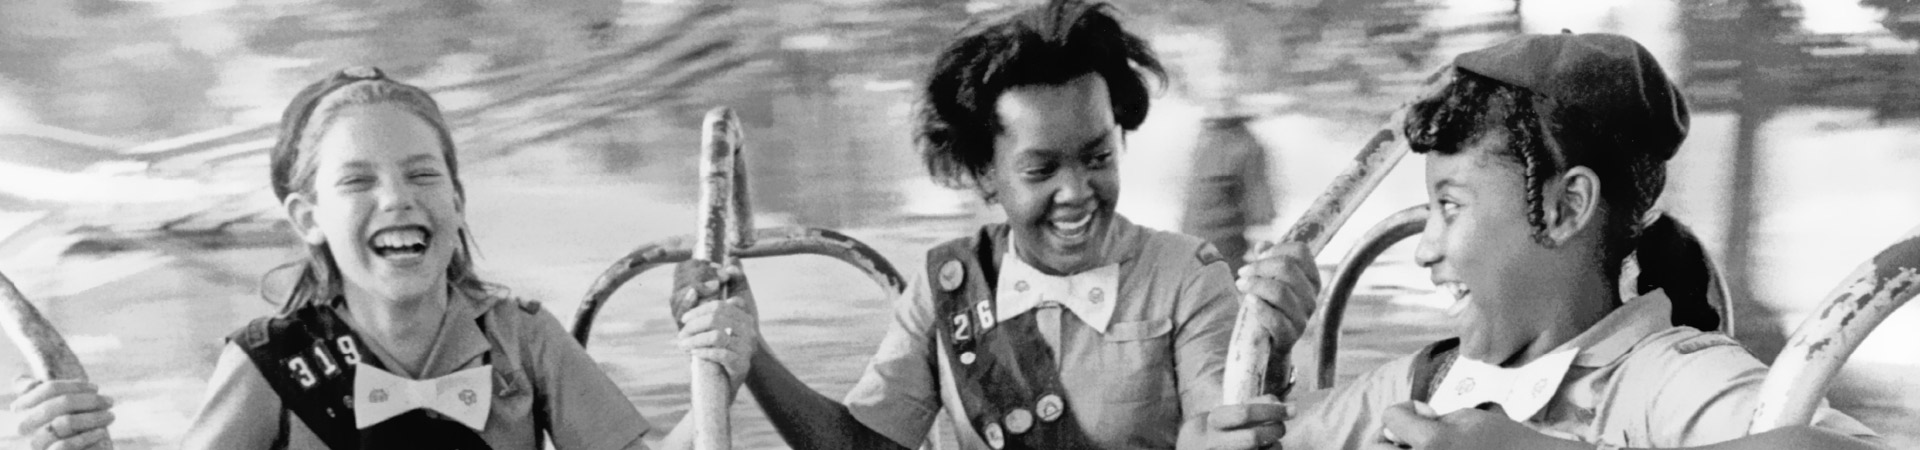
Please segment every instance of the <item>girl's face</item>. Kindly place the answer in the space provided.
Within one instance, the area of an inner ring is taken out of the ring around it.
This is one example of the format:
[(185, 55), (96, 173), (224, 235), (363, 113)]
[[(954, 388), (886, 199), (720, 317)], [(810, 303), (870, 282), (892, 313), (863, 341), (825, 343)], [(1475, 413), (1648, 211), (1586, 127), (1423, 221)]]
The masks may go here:
[(464, 227), (462, 200), (455, 190), (441, 143), (434, 129), (425, 120), (394, 107), (376, 104), (345, 107), (312, 148), (317, 166), (311, 193), (288, 196), (288, 208), (309, 244), (326, 243), (338, 268), (346, 294), (390, 301), (411, 300), (444, 293), (447, 288), (446, 274)]
[(1018, 257), (1030, 265), (1054, 274), (1072, 274), (1104, 265), (1119, 190), (1116, 163), (1123, 136), (1113, 114), (1106, 83), (1098, 74), (1089, 74), (1058, 85), (1021, 86), (1006, 91), (998, 98), (997, 113), (1004, 130), (994, 140), (995, 156), (983, 184), (1005, 211)]
[(1430, 269), (1433, 283), (1444, 292), (1452, 293), (1456, 300), (1448, 315), (1456, 317), (1462, 350), (1467, 357), (1496, 364), (1505, 363), (1522, 354), (1551, 327), (1559, 326), (1569, 297), (1556, 292), (1568, 277), (1563, 271), (1568, 258), (1533, 240), (1534, 227), (1530, 225), (1522, 171), (1518, 164), (1492, 154), (1507, 141), (1498, 135), (1477, 140), (1454, 154), (1427, 153), (1425, 167), (1431, 211), (1416, 254), (1417, 261)]

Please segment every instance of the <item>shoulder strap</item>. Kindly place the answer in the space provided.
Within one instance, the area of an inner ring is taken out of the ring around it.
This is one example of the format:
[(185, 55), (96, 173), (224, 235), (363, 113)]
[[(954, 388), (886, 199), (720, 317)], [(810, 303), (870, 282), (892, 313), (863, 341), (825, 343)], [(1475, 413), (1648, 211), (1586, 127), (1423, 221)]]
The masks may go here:
[(1428, 345), (1416, 354), (1409, 373), (1411, 400), (1425, 402), (1431, 399), (1433, 390), (1444, 377), (1458, 355), (1459, 338), (1448, 338)]
[(423, 411), (413, 411), (364, 430), (356, 428), (352, 405), (354, 372), (357, 365), (362, 363), (385, 370), (377, 358), (366, 356), (364, 341), (336, 316), (332, 308), (324, 305), (304, 305), (280, 316), (258, 319), (228, 338), (247, 354), (283, 403), (282, 430), (284, 435), (288, 422), (284, 414), (289, 411), (318, 436), (332, 450), (404, 448), (445, 448), (488, 449), (487, 445), (478, 434), (455, 422), (431, 417)]
[(993, 294), (997, 270), (993, 265), (994, 241), (1006, 237), (1005, 225), (987, 226), (974, 236), (951, 241), (928, 251), (927, 267), (937, 319), (935, 344), (944, 347), (966, 418), (981, 438), (995, 449), (1088, 449), (1095, 448), (1066, 402), (1067, 395), (1052, 351), (1040, 335), (1032, 314), (1024, 314), (1001, 323), (997, 319)]

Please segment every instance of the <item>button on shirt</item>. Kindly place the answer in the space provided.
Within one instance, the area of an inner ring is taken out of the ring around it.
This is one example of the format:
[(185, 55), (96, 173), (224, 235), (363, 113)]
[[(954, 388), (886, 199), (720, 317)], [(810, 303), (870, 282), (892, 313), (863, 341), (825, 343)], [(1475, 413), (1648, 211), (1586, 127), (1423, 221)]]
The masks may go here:
[[(516, 302), (497, 298), (475, 299), (457, 295), (449, 299), (449, 306), (421, 373), (409, 373), (376, 341), (364, 338), (370, 353), (398, 376), (415, 379), (435, 378), (486, 364), (484, 356), (497, 345), (503, 347), (491, 357), (493, 398), (481, 436), (495, 450), (539, 448), (543, 433), (560, 449), (645, 449), (641, 438), (650, 428), (634, 407), (547, 310), (525, 311)], [(298, 416), (283, 408), (282, 401), (242, 349), (230, 342), (225, 347), (210, 378), (207, 396), (181, 447), (187, 449), (269, 449), (283, 435), (288, 449), (328, 449)], [(353, 325), (344, 308), (336, 315)], [(483, 331), (475, 319), (487, 323)]]
[[(1237, 305), (1237, 292), (1225, 264), (1201, 264), (1195, 255), (1203, 242), (1193, 237), (1143, 228), (1116, 216), (1111, 240), (1116, 291), (1102, 293), (1105, 312), (1060, 314), (1057, 351), (1068, 410), (1100, 448), (1173, 448), (1181, 422), (1188, 416), (1213, 409), (1219, 402), (1223, 363)], [(844, 400), (857, 420), (902, 445), (915, 448), (923, 442), (941, 408), (948, 408), (962, 448), (989, 449), (965, 421), (944, 347), (934, 345), (935, 308), (925, 275), (917, 276), (897, 304), (888, 330), (862, 376)], [(999, 262), (1003, 277), (1014, 269), (1017, 257), (1008, 256)], [(1104, 332), (1095, 325), (1106, 315)], [(1001, 281), (995, 289), (1009, 287)], [(1018, 294), (1004, 299), (1026, 298)]]
[[(1545, 407), (1522, 423), (1542, 434), (1592, 444), (1604, 443), (1624, 447), (1663, 448), (1707, 445), (1745, 437), (1768, 368), (1726, 335), (1670, 325), (1671, 302), (1660, 290), (1630, 300), (1560, 348), (1577, 350), (1571, 366)], [(1410, 400), (1409, 374), (1413, 359), (1410, 355), (1387, 363), (1349, 383), (1326, 391), (1304, 394), (1297, 402), (1302, 411), (1289, 421), (1283, 448), (1395, 449), (1383, 439), (1381, 417), (1387, 407)], [(1877, 440), (1871, 429), (1823, 403), (1814, 416), (1813, 425), (1845, 435)]]

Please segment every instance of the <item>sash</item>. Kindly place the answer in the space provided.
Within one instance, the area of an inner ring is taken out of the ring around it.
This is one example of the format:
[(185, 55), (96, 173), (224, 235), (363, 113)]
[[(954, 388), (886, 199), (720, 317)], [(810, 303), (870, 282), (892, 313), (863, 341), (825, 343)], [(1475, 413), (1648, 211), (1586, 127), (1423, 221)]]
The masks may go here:
[(271, 386), (284, 405), (333, 450), (418, 449), (443, 449), (490, 450), (489, 445), (475, 431), (454, 421), (436, 417), (424, 410), (416, 410), (399, 415), (364, 430), (357, 428), (352, 401), (356, 364), (364, 364), (387, 370), (378, 360), (367, 353), (365, 342), (338, 317), (331, 305), (307, 305), (278, 316), (257, 319), (228, 338), (243, 349)]
[(976, 236), (949, 241), (929, 251), (927, 261), (928, 277), (938, 321), (935, 328), (938, 338), (931, 343), (943, 347), (969, 425), (993, 449), (1091, 449), (1096, 448), (1069, 408), (1053, 351), (1040, 336), (1034, 314), (1022, 314), (1004, 322), (997, 321), (994, 293), (997, 270), (993, 265), (994, 240), (1006, 240), (1007, 229), (1004, 224), (984, 226)]

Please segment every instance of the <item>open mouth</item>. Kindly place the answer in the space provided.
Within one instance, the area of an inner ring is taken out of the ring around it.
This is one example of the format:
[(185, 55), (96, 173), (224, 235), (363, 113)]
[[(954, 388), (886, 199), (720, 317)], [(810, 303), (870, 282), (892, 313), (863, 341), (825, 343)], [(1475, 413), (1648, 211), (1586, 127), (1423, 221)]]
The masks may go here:
[(1435, 285), (1441, 290), (1449, 294), (1454, 300), (1453, 304), (1449, 307), (1447, 313), (1449, 317), (1458, 317), (1471, 305), (1471, 290), (1462, 283), (1456, 282), (1445, 282)]
[(368, 243), (375, 255), (384, 258), (403, 258), (416, 257), (425, 253), (429, 248), (431, 233), (425, 226), (408, 225), (382, 229), (373, 234)]
[(1091, 212), (1087, 212), (1076, 219), (1062, 220), (1056, 219), (1049, 222), (1057, 235), (1066, 238), (1081, 238), (1087, 236), (1090, 231), (1094, 216)]

